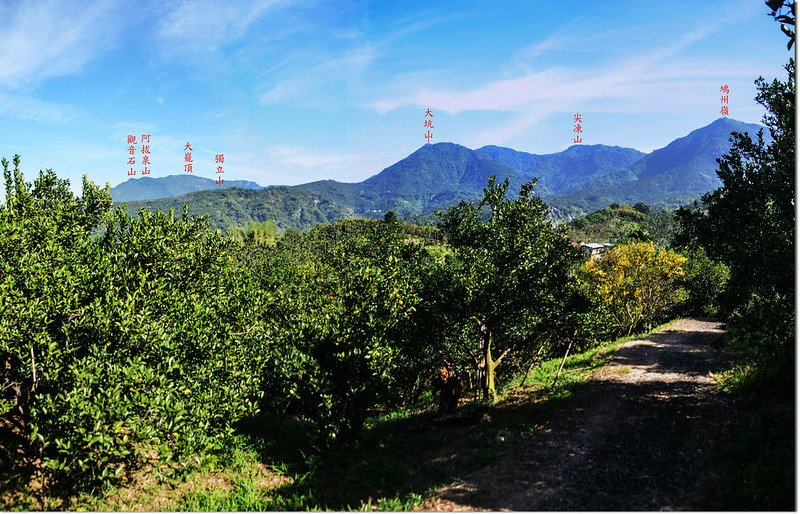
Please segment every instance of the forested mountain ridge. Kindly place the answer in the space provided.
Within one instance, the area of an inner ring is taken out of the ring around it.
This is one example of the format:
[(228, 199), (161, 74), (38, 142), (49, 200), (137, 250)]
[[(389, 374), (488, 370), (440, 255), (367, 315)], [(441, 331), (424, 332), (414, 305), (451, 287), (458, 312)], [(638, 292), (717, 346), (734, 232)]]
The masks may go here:
[(571, 193), (590, 180), (602, 179), (620, 170), (625, 170), (647, 154), (634, 149), (596, 144), (598, 145), (574, 145), (561, 152), (543, 155), (530, 154), (496, 146), (485, 146), (476, 151), (513, 168), (527, 181), (534, 177), (540, 178), (537, 185), (540, 196), (557, 196)]
[(214, 180), (194, 175), (173, 175), (165, 177), (152, 177), (146, 176), (136, 179), (129, 179), (110, 190), (115, 202), (121, 202), (136, 201), (179, 196), (193, 192), (223, 188), (262, 189), (260, 185), (252, 181), (240, 180), (225, 180), (223, 184), (217, 185)]
[[(731, 131), (755, 133), (762, 127), (727, 118), (722, 118), (648, 154), (630, 148), (602, 145), (574, 145), (559, 153), (539, 155), (496, 146), (487, 146), (474, 150), (452, 143), (426, 144), (410, 155), (360, 183), (345, 183), (327, 180), (292, 186), (271, 187), (244, 193), (221, 191), (209, 180), (212, 190), (189, 193), (185, 196), (129, 203), (132, 210), (145, 205), (158, 210), (179, 209), (187, 202), (192, 214), (208, 214), (215, 225), (222, 228), (246, 222), (272, 220), (281, 228), (305, 229), (317, 223), (354, 216), (379, 217), (392, 210), (402, 217), (419, 216), (457, 203), (462, 200), (473, 201), (480, 197), (489, 177), (493, 175), (501, 181), (508, 179), (513, 193), (517, 193), (521, 184), (537, 177), (536, 193), (552, 205), (558, 217), (570, 218), (600, 209), (612, 203), (645, 203), (656, 208), (674, 208), (698, 198), (720, 184), (716, 174), (716, 159), (730, 147), (729, 136)], [(116, 202), (121, 202), (119, 189), (144, 179), (123, 183), (110, 191)], [(161, 179), (165, 181), (189, 178), (175, 176)], [(226, 181), (225, 187), (235, 187), (237, 181)], [(259, 187), (250, 181), (243, 187)]]
[(180, 212), (184, 204), (188, 205), (190, 214), (195, 215), (201, 214), (208, 216), (211, 224), (217, 228), (228, 230), (245, 225), (250, 222), (273, 221), (280, 230), (309, 228), (318, 224), (358, 216), (350, 206), (334, 201), (327, 197), (282, 186), (255, 190), (233, 188), (218, 190), (202, 191), (173, 198), (165, 198), (128, 203), (128, 211), (132, 213), (142, 208), (157, 211), (167, 212), (171, 209)]
[[(597, 181), (591, 181), (583, 185), (574, 192), (556, 200), (555, 205), (576, 208), (583, 211), (593, 211), (615, 202), (632, 204), (640, 202), (659, 207), (673, 208), (689, 202), (718, 187), (721, 183), (716, 173), (717, 166), (716, 159), (730, 149), (729, 135), (733, 131), (747, 133), (754, 137), (762, 125), (745, 123), (728, 118), (720, 118), (707, 126), (693, 131), (686, 136), (675, 140), (668, 145), (644, 156), (627, 169), (622, 169), (615, 175), (608, 177), (609, 181), (604, 184)], [(769, 134), (765, 132), (765, 139), (769, 141)]]

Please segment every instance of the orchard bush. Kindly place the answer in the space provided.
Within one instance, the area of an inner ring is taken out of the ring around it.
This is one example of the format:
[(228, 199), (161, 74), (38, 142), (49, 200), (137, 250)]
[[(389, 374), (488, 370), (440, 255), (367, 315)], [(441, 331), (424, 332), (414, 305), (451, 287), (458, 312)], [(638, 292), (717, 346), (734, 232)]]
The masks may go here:
[(120, 209), (113, 211), (109, 193), (84, 180), (82, 197), (72, 195), (67, 181), (57, 179), (51, 171), (41, 173), (33, 185), (25, 183), (16, 159), (13, 175), (5, 164), (6, 202), (0, 209), (0, 305), (5, 313), (0, 322), (0, 354), (3, 358), (4, 417), (16, 419), (32, 444), (26, 457), (46, 482), (83, 488), (120, 478), (143, 466), (157, 465), (163, 474), (197, 463), (200, 457), (219, 447), (236, 419), (254, 412), (261, 392), (260, 374), (263, 340), (251, 318), (247, 299), (253, 295), (245, 275), (233, 257), (233, 242), (210, 230), (204, 220), (143, 211), (133, 218)]
[(391, 400), (401, 362), (405, 359), (400, 343), (403, 323), (408, 321), (419, 298), (416, 292), (413, 263), (423, 252), (415, 244), (404, 242), (404, 235), (397, 225), (391, 222), (352, 220), (318, 227), (305, 234), (289, 234), (279, 240), (276, 249), (264, 248), (265, 253), (253, 269), (262, 290), (274, 292), (270, 302), (261, 318), (274, 338), (275, 349), (265, 368), (266, 386), (265, 406), (273, 412), (297, 414), (312, 422), (319, 437), (319, 444), (325, 446), (339, 440), (349, 441), (359, 432), (370, 408), (379, 403)]

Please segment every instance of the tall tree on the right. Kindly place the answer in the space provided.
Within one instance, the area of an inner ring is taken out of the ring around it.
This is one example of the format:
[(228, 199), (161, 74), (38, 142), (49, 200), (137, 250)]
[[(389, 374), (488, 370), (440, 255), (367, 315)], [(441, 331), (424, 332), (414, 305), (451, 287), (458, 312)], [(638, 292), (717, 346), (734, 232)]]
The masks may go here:
[[(731, 317), (733, 338), (751, 349), (752, 354), (766, 371), (767, 367), (784, 369), (793, 367), (795, 276), (794, 241), (795, 233), (795, 61), (791, 57), (785, 68), (788, 74), (787, 81), (757, 79), (757, 101), (767, 109), (763, 121), (769, 131), (773, 141), (765, 143), (762, 129), (754, 138), (746, 133), (731, 133), (731, 150), (717, 160), (719, 166), (717, 173), (723, 186), (702, 197), (703, 205), (679, 209), (677, 216), (682, 227), (677, 241), (686, 245), (704, 247), (710, 257), (726, 262), (731, 271), (723, 305)], [(795, 26), (794, 0), (772, 0), (765, 3), (772, 9), (771, 15), (782, 24), (782, 30), (791, 37), (788, 47), (792, 46), (794, 33), (788, 26)]]

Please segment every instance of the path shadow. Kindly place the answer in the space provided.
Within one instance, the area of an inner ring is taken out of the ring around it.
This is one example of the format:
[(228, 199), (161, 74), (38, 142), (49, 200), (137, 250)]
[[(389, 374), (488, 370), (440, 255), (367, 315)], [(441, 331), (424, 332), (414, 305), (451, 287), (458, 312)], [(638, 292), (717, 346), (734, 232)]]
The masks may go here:
[(716, 332), (686, 331), (667, 331), (654, 334), (640, 340), (628, 343), (616, 351), (613, 362), (620, 365), (646, 367), (651, 373), (672, 374), (684, 374), (690, 376), (706, 376), (710, 373), (715, 374), (730, 368), (732, 364), (732, 358), (722, 350), (724, 346), (724, 333)]
[[(382, 499), (402, 499), (446, 485), (467, 470), (479, 469), (489, 464), (544, 424), (552, 414), (569, 400), (566, 390), (563, 398), (549, 400), (501, 403), (490, 407), (476, 402), (460, 406), (456, 415), (439, 418), (432, 409), (377, 423), (365, 430), (357, 444), (320, 454), (315, 452), (306, 425), (293, 420), (284, 420), (282, 425), (277, 419), (263, 416), (245, 421), (239, 425), (239, 430), (252, 438), (261, 455), (261, 462), (270, 465), (280, 464), (289, 475), (306, 475), (301, 482), (282, 486), (274, 493), (287, 498), (304, 498), (303, 503), (291, 504), (286, 508), (349, 510), (368, 504), (374, 505)], [(395, 502), (382, 506), (391, 510), (405, 509), (404, 504)], [(567, 389), (577, 391), (581, 386), (570, 385)]]

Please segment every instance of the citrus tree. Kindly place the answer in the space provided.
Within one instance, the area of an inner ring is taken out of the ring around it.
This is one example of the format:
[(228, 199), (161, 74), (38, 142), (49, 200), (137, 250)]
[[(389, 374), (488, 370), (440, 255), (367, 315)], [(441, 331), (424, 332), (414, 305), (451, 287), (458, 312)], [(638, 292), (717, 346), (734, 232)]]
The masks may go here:
[(397, 381), (403, 350), (401, 342), (404, 324), (409, 321), (419, 300), (413, 264), (422, 251), (414, 245), (406, 243), (398, 225), (392, 221), (351, 220), (315, 228), (306, 234), (291, 234), (280, 239), (275, 250), (254, 269), (262, 290), (272, 291), (272, 299), (262, 315), (275, 348), (266, 367), (265, 404), (272, 411), (298, 414), (314, 423), (321, 445), (351, 440), (361, 428), (370, 408), (391, 398)]
[(13, 173), (5, 161), (6, 201), (0, 208), (0, 302), (0, 356), (2, 360), (3, 416), (15, 423), (27, 444), (6, 458), (41, 475), (40, 484), (82, 489), (126, 477), (135, 469), (149, 464), (165, 474), (192, 465), (221, 446), (236, 420), (254, 411), (260, 392), (260, 339), (250, 320), (249, 299), (254, 295), (231, 254), (232, 242), (208, 228), (204, 220), (143, 211), (135, 218), (120, 209), (114, 212), (108, 189), (101, 189), (84, 180), (82, 197), (74, 196), (67, 181), (58, 179), (52, 171), (42, 172), (32, 185), (25, 182), (15, 157)]
[(508, 181), (499, 185), (492, 176), (479, 205), (463, 202), (443, 213), (440, 227), (454, 253), (448, 264), (453, 284), (448, 293), (450, 303), (455, 300), (459, 311), (458, 324), (468, 324), (479, 343), (473, 353), (485, 399), (492, 399), (495, 394), (495, 373), (498, 366), (510, 352), (535, 343), (538, 336), (568, 337), (564, 314), (575, 300), (574, 271), (580, 259), (581, 252), (571, 246), (561, 230), (555, 228), (547, 218), (549, 209), (534, 193), (535, 180), (523, 185), (516, 200), (507, 198)]

